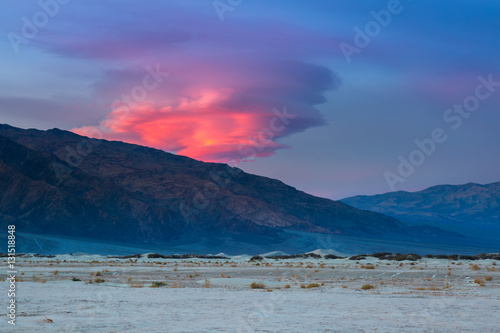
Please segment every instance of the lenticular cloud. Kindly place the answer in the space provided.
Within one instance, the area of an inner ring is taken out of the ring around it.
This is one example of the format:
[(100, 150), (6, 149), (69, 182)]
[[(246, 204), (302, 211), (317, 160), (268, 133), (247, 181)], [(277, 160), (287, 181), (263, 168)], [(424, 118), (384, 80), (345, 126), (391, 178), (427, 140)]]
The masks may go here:
[(239, 161), (254, 157), (265, 157), (286, 146), (277, 142), (282, 137), (324, 124), (322, 116), (313, 106), (325, 101), (322, 94), (336, 83), (336, 79), (327, 68), (299, 61), (279, 60), (258, 60), (238, 58), (238, 61), (216, 61), (199, 63), (195, 61), (181, 63), (153, 89), (136, 89), (146, 81), (151, 86), (152, 79), (143, 80), (148, 71), (138, 71), (110, 72), (97, 88), (117, 97), (112, 109), (98, 127), (83, 127), (72, 129), (78, 134), (94, 136), (97, 129), (101, 131), (104, 138), (146, 145), (206, 161), (227, 162), (231, 160)]
[[(72, 129), (77, 133), (96, 137), (96, 133), (104, 138), (146, 145), (207, 161), (223, 162), (270, 156), (278, 149), (288, 148), (279, 142), (280, 138), (324, 124), (324, 118), (315, 107), (325, 101), (324, 93), (338, 85), (338, 80), (331, 70), (307, 60), (324, 54), (331, 42), (322, 35), (282, 24), (242, 21), (224, 24), (179, 7), (175, 15), (169, 15), (166, 26), (151, 26), (150, 18), (134, 15), (139, 21), (135, 33), (121, 29), (109, 30), (110, 35), (95, 34), (90, 30), (83, 30), (70, 39), (60, 40), (64, 34), (49, 33), (36, 44), (47, 51), (67, 57), (75, 57), (102, 64), (103, 71), (100, 80), (93, 85), (95, 98), (108, 104), (113, 100), (112, 107), (97, 126), (84, 126)], [(276, 110), (289, 113), (280, 124), (275, 123)], [(165, 75), (155, 82), (150, 68), (160, 69)], [(80, 39), (93, 42), (82, 52)], [(120, 22), (106, 22), (106, 26), (116, 24)], [(153, 11), (147, 15), (156, 15)]]

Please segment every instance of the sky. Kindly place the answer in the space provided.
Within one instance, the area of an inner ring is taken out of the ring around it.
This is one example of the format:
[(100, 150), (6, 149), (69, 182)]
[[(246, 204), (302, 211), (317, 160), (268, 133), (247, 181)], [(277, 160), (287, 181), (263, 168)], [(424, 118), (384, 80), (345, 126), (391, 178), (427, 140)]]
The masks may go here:
[(23, 128), (64, 129), (83, 135), (140, 144), (205, 161), (227, 163), (252, 173), (278, 179), (305, 192), (336, 200), (359, 194), (369, 195), (397, 190), (415, 191), (439, 184), (487, 183), (500, 181), (500, 45), (498, 41), (500, 2), (492, 0), (420, 1), (353, 1), (199, 0), (143, 1), (48, 0), (15, 2), (0, 0), (0, 122)]

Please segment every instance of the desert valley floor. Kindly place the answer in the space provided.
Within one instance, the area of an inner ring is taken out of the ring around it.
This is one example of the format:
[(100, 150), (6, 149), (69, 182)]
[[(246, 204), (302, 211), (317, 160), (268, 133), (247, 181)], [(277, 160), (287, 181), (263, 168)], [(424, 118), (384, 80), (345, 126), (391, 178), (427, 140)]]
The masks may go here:
[[(122, 259), (85, 255), (59, 255), (52, 258), (29, 257), (17, 258), (17, 281), (16, 285), (17, 307), (16, 326), (8, 325), (6, 316), (0, 326), (3, 332), (277, 332), (500, 332), (500, 263), (495, 260), (456, 260), (423, 258), (416, 261), (380, 260), (371, 256), (361, 260), (313, 258), (249, 261), (250, 257), (232, 257), (228, 259), (186, 259), (136, 258)], [(0, 284), (3, 293), (7, 293), (8, 283), (3, 274)]]

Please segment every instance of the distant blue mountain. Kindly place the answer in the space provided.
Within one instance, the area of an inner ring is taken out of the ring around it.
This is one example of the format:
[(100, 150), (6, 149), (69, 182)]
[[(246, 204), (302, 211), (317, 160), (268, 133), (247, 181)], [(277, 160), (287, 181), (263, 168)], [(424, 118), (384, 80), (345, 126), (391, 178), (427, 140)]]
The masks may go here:
[(402, 191), (370, 196), (356, 196), (340, 200), (345, 203), (360, 209), (365, 209), (385, 214), (414, 225), (429, 225), (443, 229), (460, 233), (470, 237), (500, 240), (500, 182), (483, 185), (471, 183), (463, 185), (444, 185), (436, 186), (417, 192), (408, 192)]

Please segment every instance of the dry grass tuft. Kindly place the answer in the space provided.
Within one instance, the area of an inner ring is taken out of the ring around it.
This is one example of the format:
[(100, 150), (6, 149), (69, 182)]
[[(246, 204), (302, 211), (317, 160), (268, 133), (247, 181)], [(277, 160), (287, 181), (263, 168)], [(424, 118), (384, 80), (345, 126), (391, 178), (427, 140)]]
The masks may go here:
[(252, 282), (250, 285), (251, 288), (254, 289), (263, 289), (267, 287), (263, 284), (265, 283), (259, 282)]
[(477, 277), (476, 279), (475, 277), (474, 283), (478, 284), (480, 286), (485, 286), (485, 284), (484, 280), (479, 277)]
[(316, 283), (311, 283), (306, 286), (304, 287), (309, 289), (312, 288), (316, 288), (320, 287), (320, 284)]
[(370, 284), (366, 284), (362, 286), (361, 289), (364, 290), (368, 290), (376, 288), (372, 285)]

